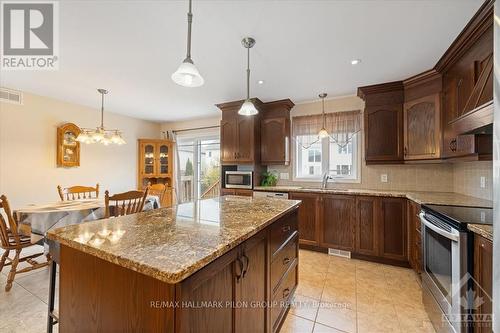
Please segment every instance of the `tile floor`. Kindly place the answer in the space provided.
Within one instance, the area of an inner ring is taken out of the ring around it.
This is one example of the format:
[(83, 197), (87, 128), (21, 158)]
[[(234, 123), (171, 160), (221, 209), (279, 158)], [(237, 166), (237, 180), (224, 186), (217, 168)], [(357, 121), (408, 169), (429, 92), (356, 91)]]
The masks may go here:
[[(384, 333), (389, 332), (434, 332), (421, 302), (421, 289), (416, 276), (411, 270), (356, 260), (344, 259), (310, 251), (300, 250), (299, 283), (293, 306), (282, 328), (281, 333), (295, 332), (300, 333), (313, 332), (317, 333), (362, 332)], [(46, 322), (49, 270), (43, 269), (22, 274), (16, 277), (11, 291), (7, 293), (4, 290), (8, 268), (4, 269), (0, 275), (0, 332), (45, 332)]]

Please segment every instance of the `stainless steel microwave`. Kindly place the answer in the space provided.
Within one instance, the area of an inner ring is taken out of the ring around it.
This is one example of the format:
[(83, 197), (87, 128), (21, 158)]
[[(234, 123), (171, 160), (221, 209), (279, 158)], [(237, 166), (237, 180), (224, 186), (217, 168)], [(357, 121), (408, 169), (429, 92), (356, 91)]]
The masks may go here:
[(225, 188), (253, 189), (253, 171), (225, 171)]

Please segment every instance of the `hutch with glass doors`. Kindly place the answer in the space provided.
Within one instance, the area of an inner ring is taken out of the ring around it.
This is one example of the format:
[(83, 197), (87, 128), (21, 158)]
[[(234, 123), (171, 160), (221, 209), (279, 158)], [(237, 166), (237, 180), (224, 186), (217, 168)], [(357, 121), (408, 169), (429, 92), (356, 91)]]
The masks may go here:
[(142, 190), (149, 184), (163, 184), (167, 186), (161, 202), (162, 207), (172, 206), (173, 171), (174, 166), (173, 161), (174, 157), (173, 148), (174, 144), (173, 141), (168, 140), (150, 139), (139, 139), (138, 142), (139, 149), (138, 166), (138, 188)]

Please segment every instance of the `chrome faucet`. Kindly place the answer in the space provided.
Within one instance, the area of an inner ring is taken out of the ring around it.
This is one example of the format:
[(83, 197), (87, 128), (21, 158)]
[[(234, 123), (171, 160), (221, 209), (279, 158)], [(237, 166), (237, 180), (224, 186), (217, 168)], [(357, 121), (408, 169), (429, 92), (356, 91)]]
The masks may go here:
[(331, 176), (330, 176), (328, 172), (325, 172), (323, 175), (322, 184), (321, 189), (325, 189), (327, 188), (327, 184), (328, 180), (332, 180), (335, 179)]

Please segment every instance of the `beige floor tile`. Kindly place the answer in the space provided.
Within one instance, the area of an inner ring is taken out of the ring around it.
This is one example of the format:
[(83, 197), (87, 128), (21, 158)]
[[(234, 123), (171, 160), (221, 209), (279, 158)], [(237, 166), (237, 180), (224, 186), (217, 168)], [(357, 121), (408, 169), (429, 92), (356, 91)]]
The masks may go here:
[(357, 293), (357, 299), (356, 308), (358, 312), (363, 312), (368, 314), (389, 315), (396, 317), (396, 312), (393, 304), (388, 294), (381, 295), (364, 293)]
[(348, 286), (338, 285), (336, 286), (330, 281), (325, 284), (321, 298), (322, 302), (327, 302), (335, 304), (339, 306), (354, 310), (356, 310), (356, 290), (355, 286)]
[(332, 327), (345, 332), (352, 333), (356, 332), (356, 313), (354, 310), (333, 308), (333, 309), (320, 306), (316, 320), (316, 322), (327, 326)]
[[(26, 289), (31, 293), (38, 297), (43, 301), (46, 302), (48, 301), (49, 287), (49, 282), (50, 272), (48, 267), (39, 270), (39, 271), (33, 274), (27, 275), (20, 274), (20, 275), (16, 277), (15, 281), (20, 285)], [(58, 290), (58, 276), (56, 276), (56, 291)], [(56, 300), (57, 298), (58, 292), (56, 292)]]
[(400, 321), (403, 320), (414, 319), (412, 320), (428, 321), (429, 319), (424, 307), (423, 304), (418, 304), (412, 305), (396, 303), (394, 305), (397, 316)]
[(371, 314), (360, 312), (358, 312), (357, 322), (358, 326), (358, 333), (382, 333), (397, 332), (401, 332), (399, 322), (395, 316), (387, 314)]
[(321, 269), (319, 272), (315, 266), (308, 263), (299, 262), (299, 280), (302, 278), (307, 278), (314, 279), (312, 278), (321, 279), (325, 279), (328, 270), (321, 271)]
[(296, 291), (297, 294), (308, 297), (318, 300), (320, 301), (323, 290), (324, 285), (324, 281), (321, 282), (316, 280), (312, 280), (305, 278), (300, 278), (299, 281)]
[(313, 333), (344, 333), (344, 332), (318, 323), (315, 323), (313, 331)]
[(435, 333), (435, 330), (430, 321), (422, 320), (413, 320), (410, 319), (406, 320), (400, 320), (400, 326), (403, 332), (408, 333)]
[(281, 328), (280, 333), (309, 333), (313, 331), (314, 322), (294, 315), (289, 313), (283, 324)]
[(302, 295), (296, 294), (291, 307), (289, 313), (306, 319), (314, 321), (316, 317), (319, 306), (319, 301), (315, 299), (308, 297)]

